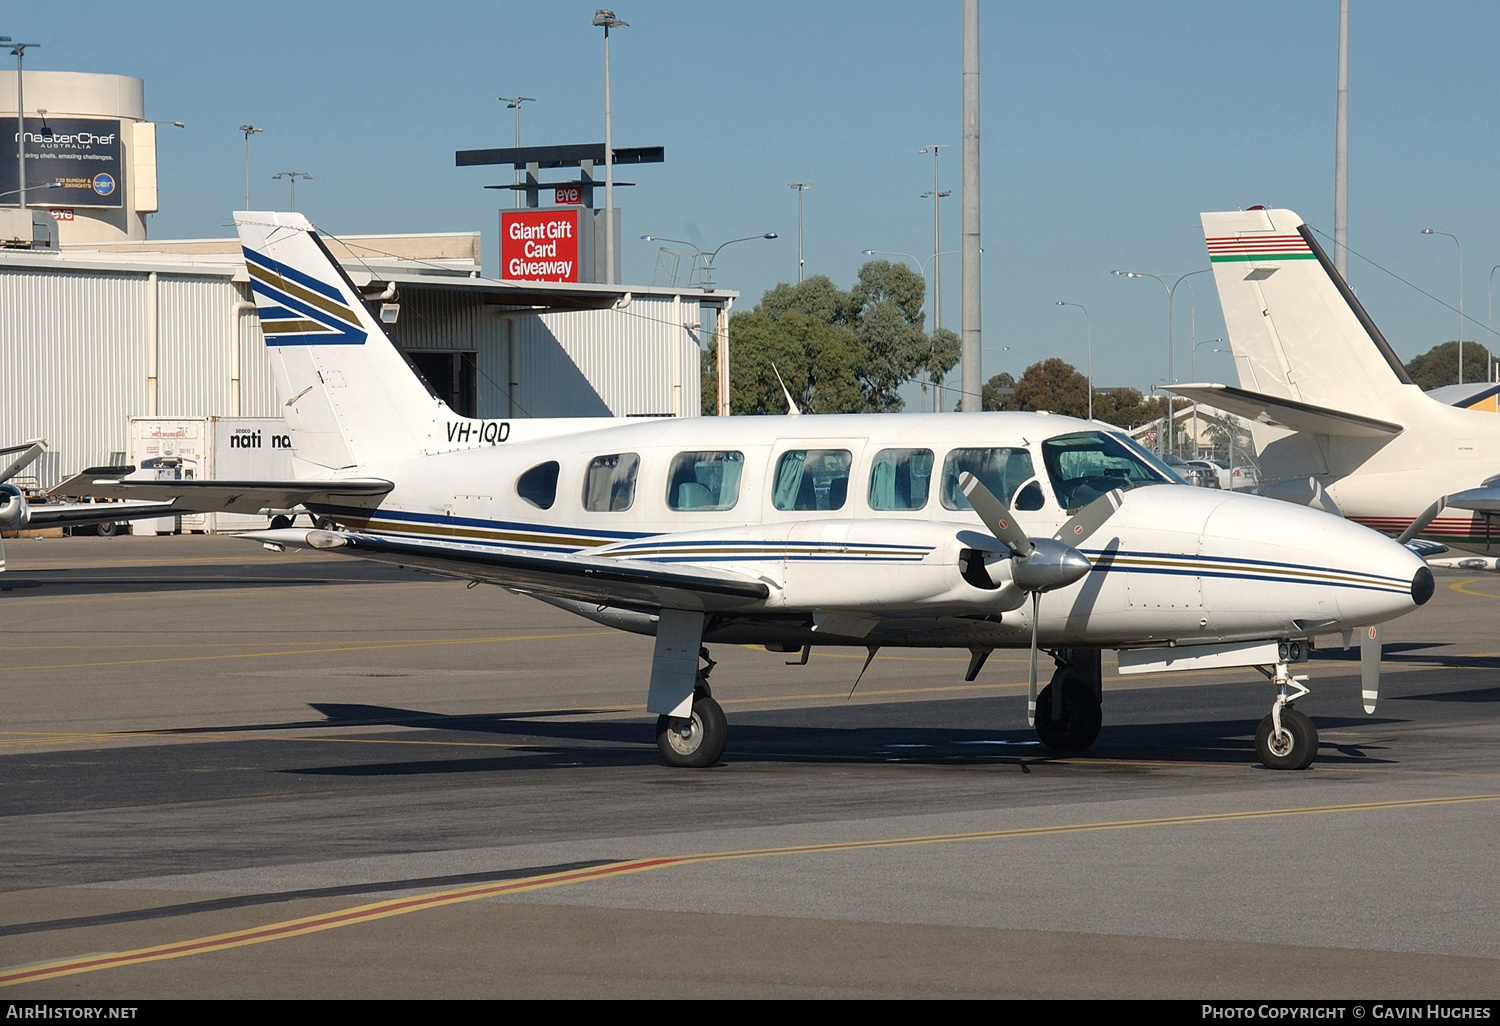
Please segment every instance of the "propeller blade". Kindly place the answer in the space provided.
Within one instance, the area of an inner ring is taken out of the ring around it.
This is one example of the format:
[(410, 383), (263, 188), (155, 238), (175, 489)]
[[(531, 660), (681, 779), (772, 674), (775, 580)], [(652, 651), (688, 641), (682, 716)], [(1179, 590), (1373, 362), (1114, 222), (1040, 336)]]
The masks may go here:
[(1364, 709), (1367, 714), (1373, 714), (1378, 700), (1380, 668), (1382, 652), (1382, 625), (1373, 625), (1362, 630), (1360, 640), (1361, 670), (1361, 681)]
[(1023, 531), (1017, 526), (1009, 509), (974, 475), (964, 472), (959, 476), (960, 489), (983, 523), (998, 540), (1007, 545), (1017, 557), (1029, 556), (1034, 547)]
[(1123, 501), (1123, 493), (1119, 490), (1113, 490), (1083, 506), (1061, 527), (1054, 538), (1069, 545), (1078, 545), (1087, 539), (1119, 509)]
[(1404, 545), (1411, 541), (1425, 529), (1439, 513), (1447, 501), (1447, 496), (1442, 496), (1414, 520), (1397, 538), (1398, 543)]
[(1038, 623), (1040, 592), (1032, 592), (1032, 631), (1030, 653), (1030, 665), (1027, 716), (1028, 726), (1034, 727), (1036, 714), (1038, 673), (1037, 667), (1038, 647)]

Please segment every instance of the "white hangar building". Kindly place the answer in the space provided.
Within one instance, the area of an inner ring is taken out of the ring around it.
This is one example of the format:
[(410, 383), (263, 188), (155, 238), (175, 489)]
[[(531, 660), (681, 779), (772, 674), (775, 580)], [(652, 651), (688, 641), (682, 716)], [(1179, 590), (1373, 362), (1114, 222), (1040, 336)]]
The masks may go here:
[[(128, 417), (280, 417), (280, 408), (237, 240), (82, 242), (60, 248), (0, 248), (0, 441), (47, 438), (49, 448), (36, 467), (36, 485), (44, 488), (85, 467), (116, 463), (128, 449)], [(325, 238), (336, 257), (387, 324), (387, 330), (438, 395), (460, 412), (483, 418), (607, 416), (697, 416), (700, 411), (700, 337), (716, 315), (726, 317), (736, 293), (690, 289), (497, 281), (479, 277), (479, 232)]]

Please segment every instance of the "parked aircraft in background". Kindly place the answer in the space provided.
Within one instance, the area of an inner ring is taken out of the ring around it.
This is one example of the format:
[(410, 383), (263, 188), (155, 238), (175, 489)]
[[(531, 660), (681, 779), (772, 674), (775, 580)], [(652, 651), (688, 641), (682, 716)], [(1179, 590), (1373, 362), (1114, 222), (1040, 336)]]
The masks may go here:
[[(303, 504), (331, 529), (277, 527), (252, 535), (267, 544), (360, 556), (511, 589), (620, 629), (656, 637), (648, 697), (662, 759), (680, 767), (711, 765), (723, 753), (728, 726), (710, 691), (707, 643), (750, 644), (806, 655), (812, 646), (961, 648), (970, 651), (970, 681), (995, 648), (1030, 648), (1030, 715), (1043, 742), (1065, 752), (1091, 746), (1101, 726), (1101, 649), (1118, 649), (1121, 673), (1233, 666), (1260, 667), (1278, 693), (1255, 738), (1260, 759), (1273, 768), (1304, 768), (1317, 752), (1317, 730), (1291, 704), (1307, 690), (1292, 670), (1316, 635), (1365, 629), (1412, 610), (1432, 595), (1432, 572), (1405, 548), (1354, 523), (1257, 496), (1189, 487), (1124, 435), (1089, 422), (1042, 414), (793, 416), (659, 420), (475, 420), (461, 417), (425, 391), (305, 218), (292, 212), (236, 214), (259, 314), (299, 457), (292, 482), (138, 481), (87, 473), (80, 479), (91, 494), (173, 501), (182, 509), (250, 510)], [(1050, 651), (1058, 668), (1038, 696), (1037, 654)]]
[(1331, 511), (1406, 541), (1422, 536), (1418, 550), (1436, 556), (1450, 546), (1479, 553), (1500, 552), (1500, 529), (1491, 520), (1500, 509), (1500, 418), (1491, 412), (1448, 405), (1421, 391), (1301, 218), (1291, 210), (1254, 209), (1200, 215), (1241, 387), (1198, 383), (1173, 387), (1180, 395), (1251, 419), (1262, 479), (1260, 493)]
[[(169, 515), (175, 511), (170, 502), (84, 503), (32, 503), (11, 480), (39, 457), (46, 447), (44, 439), (33, 439), (17, 445), (0, 448), (0, 532), (55, 527), (68, 527), (114, 523), (141, 517)], [(0, 540), (0, 573), (6, 569), (3, 540)]]

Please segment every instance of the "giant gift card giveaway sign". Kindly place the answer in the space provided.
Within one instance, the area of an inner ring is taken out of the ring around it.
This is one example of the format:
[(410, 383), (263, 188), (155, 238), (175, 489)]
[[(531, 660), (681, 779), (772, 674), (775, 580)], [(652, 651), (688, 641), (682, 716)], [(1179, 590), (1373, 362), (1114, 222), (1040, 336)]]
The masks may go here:
[(506, 211), (502, 213), (501, 278), (513, 280), (571, 282), (579, 282), (579, 210), (528, 210)]

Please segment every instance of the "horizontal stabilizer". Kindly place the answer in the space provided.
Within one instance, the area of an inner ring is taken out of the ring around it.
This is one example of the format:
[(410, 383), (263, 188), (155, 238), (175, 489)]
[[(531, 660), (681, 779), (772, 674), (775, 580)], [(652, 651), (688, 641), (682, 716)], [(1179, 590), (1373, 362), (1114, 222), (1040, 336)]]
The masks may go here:
[(357, 533), (299, 529), (282, 529), (245, 533), (239, 537), (279, 547), (330, 550), (468, 580), (482, 581), (521, 591), (621, 607), (653, 609), (669, 608), (707, 610), (738, 608), (767, 598), (771, 591), (765, 583), (726, 571), (586, 555), (537, 552), (431, 539), (395, 539)]
[(287, 509), (307, 503), (326, 503), (334, 499), (377, 498), (390, 492), (394, 486), (390, 481), (373, 478), (335, 480), (247, 481), (223, 480), (170, 480), (98, 478), (86, 479), (86, 475), (77, 475), (53, 490), (55, 494), (88, 495), (97, 498), (137, 499), (171, 503), (171, 513), (209, 512), (214, 511), (253, 513), (265, 509)]
[(1171, 391), (1193, 401), (1269, 425), (1318, 434), (1348, 437), (1385, 438), (1400, 434), (1404, 427), (1399, 424), (1271, 396), (1221, 384), (1188, 384), (1172, 386)]
[(169, 502), (120, 502), (108, 503), (34, 504), (29, 507), (28, 528), (34, 529), (58, 527), (72, 527), (164, 516), (173, 516), (180, 512)]
[(0, 483), (7, 481), (35, 460), (46, 447), (45, 441), (41, 439), (34, 439), (17, 445), (0, 448)]

